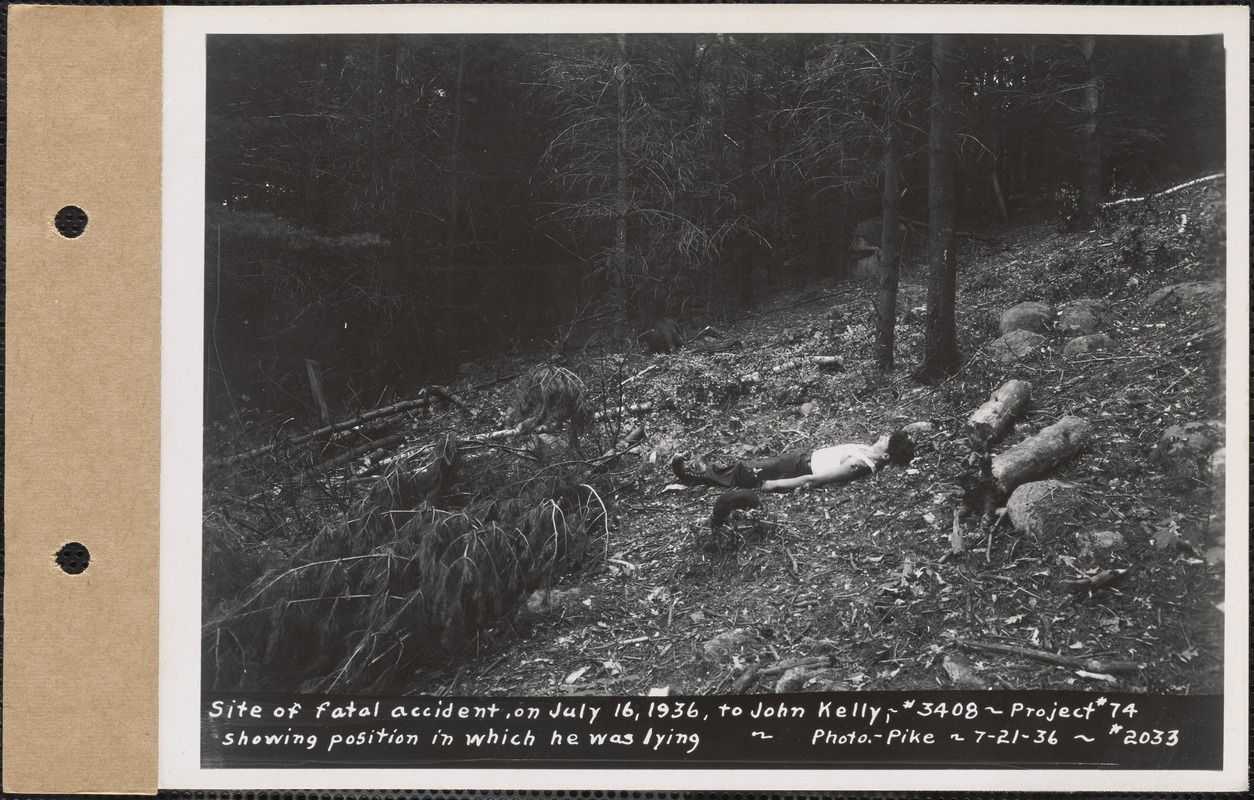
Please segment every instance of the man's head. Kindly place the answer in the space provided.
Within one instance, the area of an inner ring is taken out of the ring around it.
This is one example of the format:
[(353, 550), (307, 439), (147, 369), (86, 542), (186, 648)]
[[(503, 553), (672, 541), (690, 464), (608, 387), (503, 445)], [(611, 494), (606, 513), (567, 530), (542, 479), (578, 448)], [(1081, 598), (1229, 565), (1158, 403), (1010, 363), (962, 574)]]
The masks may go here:
[(889, 462), (900, 465), (907, 465), (914, 456), (914, 445), (912, 440), (904, 431), (899, 430), (892, 433), (888, 436), (886, 451)]

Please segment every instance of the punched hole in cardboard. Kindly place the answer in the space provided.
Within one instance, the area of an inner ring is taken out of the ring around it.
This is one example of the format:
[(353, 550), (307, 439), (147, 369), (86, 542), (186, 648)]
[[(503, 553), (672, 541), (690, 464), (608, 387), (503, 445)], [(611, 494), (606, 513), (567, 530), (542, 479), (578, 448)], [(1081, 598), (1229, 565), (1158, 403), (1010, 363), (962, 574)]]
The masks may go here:
[(89, 550), (79, 542), (72, 542), (64, 545), (56, 554), (56, 563), (66, 573), (72, 575), (80, 574), (87, 569), (90, 559)]
[(59, 210), (55, 216), (54, 223), (58, 232), (65, 238), (75, 238), (83, 233), (87, 225), (88, 218), (86, 212), (77, 206), (69, 205)]

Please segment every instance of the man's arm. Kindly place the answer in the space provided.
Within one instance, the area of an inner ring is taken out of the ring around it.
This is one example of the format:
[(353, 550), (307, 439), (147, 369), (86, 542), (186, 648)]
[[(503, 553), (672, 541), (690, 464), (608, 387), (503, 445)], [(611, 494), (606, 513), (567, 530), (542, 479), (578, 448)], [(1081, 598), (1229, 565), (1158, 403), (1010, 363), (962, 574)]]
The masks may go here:
[(763, 481), (761, 488), (765, 491), (787, 491), (804, 487), (813, 488), (833, 483), (849, 481), (874, 471), (873, 465), (863, 458), (848, 458), (836, 466), (821, 472), (796, 477)]
[(811, 474), (792, 478), (772, 479), (763, 481), (760, 488), (765, 491), (786, 491), (803, 487), (819, 485), (813, 480), (817, 477)]

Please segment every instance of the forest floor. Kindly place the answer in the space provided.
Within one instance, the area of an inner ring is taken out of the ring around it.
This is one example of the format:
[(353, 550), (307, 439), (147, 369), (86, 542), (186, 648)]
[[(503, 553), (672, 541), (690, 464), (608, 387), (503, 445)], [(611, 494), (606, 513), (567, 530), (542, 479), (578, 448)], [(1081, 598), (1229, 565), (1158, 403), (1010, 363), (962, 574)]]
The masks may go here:
[[(1175, 693), (1221, 693), (1224, 674), (1225, 561), (1222, 495), (1211, 476), (1211, 449), (1223, 446), (1225, 409), (1223, 264), (1215, 219), (1222, 220), (1223, 202), (1205, 188), (1176, 195), (1153, 212), (1127, 214), (1094, 231), (1062, 232), (1041, 221), (962, 241), (957, 300), (961, 370), (926, 386), (910, 378), (923, 352), (923, 269), (905, 268), (893, 373), (874, 366), (873, 278), (804, 289), (776, 287), (751, 308), (717, 321), (718, 333), (741, 343), (727, 352), (605, 353), (594, 347), (567, 354), (560, 362), (593, 389), (607, 383), (605, 375), (634, 376), (614, 402), (655, 404), (623, 425), (643, 425), (645, 443), (618, 468), (604, 559), (555, 581), (551, 595), (481, 635), (477, 651), (452, 666), (419, 668), (403, 691), (455, 695), (641, 694), (663, 689), (674, 695), (815, 690), (1057, 689)], [(969, 415), (1012, 377), (1032, 383), (1031, 401), (1014, 428), (992, 447), (998, 453), (1069, 414), (1088, 420), (1094, 432), (1084, 451), (1046, 476), (1066, 483), (1078, 502), (1046, 535), (1023, 534), (1003, 520), (988, 534), (965, 518), (964, 553), (953, 553), (952, 533), (969, 446), (962, 429)], [(762, 507), (737, 524), (731, 545), (712, 550), (708, 522), (718, 489), (678, 485), (669, 465), (675, 452), (734, 459), (874, 438), (922, 419), (938, 421), (909, 466), (814, 490), (762, 495)], [(1106, 302), (1109, 348), (1064, 357), (1065, 336), (1052, 331), (1036, 355), (1004, 364), (989, 352), (1003, 311), (1025, 300), (1061, 305), (1084, 297)], [(416, 441), (445, 430), (468, 435), (510, 425), (516, 377), (537, 359), (519, 354), (477, 361), (450, 389), (494, 420), (472, 421), (456, 406), (413, 414), (409, 436)], [(1117, 583), (1089, 592), (1070, 584), (1108, 570), (1128, 571)], [(1219, 294), (1175, 295), (1150, 303), (1156, 290), (1201, 281)], [(1179, 454), (1169, 427), (1202, 435), (1202, 449)], [(804, 358), (838, 354), (845, 368), (823, 372)], [(1095, 530), (1117, 533), (1113, 547), (1086, 545)]]

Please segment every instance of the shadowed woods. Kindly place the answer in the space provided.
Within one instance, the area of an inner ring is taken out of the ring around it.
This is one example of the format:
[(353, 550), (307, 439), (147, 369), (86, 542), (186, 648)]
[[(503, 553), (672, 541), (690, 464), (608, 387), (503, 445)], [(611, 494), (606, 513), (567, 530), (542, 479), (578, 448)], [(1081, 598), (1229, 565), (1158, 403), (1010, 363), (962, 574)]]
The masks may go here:
[[(849, 37), (797, 35), (628, 37), (211, 37), (207, 244), (203, 664), (205, 689), (503, 694), (776, 691), (977, 687), (1212, 692), (1222, 685), (1224, 226), (1221, 76), (1212, 39), (1085, 37)], [(669, 463), (681, 451), (723, 461), (861, 442), (921, 420), (913, 462), (825, 488), (719, 503), (716, 490), (677, 484)]]

